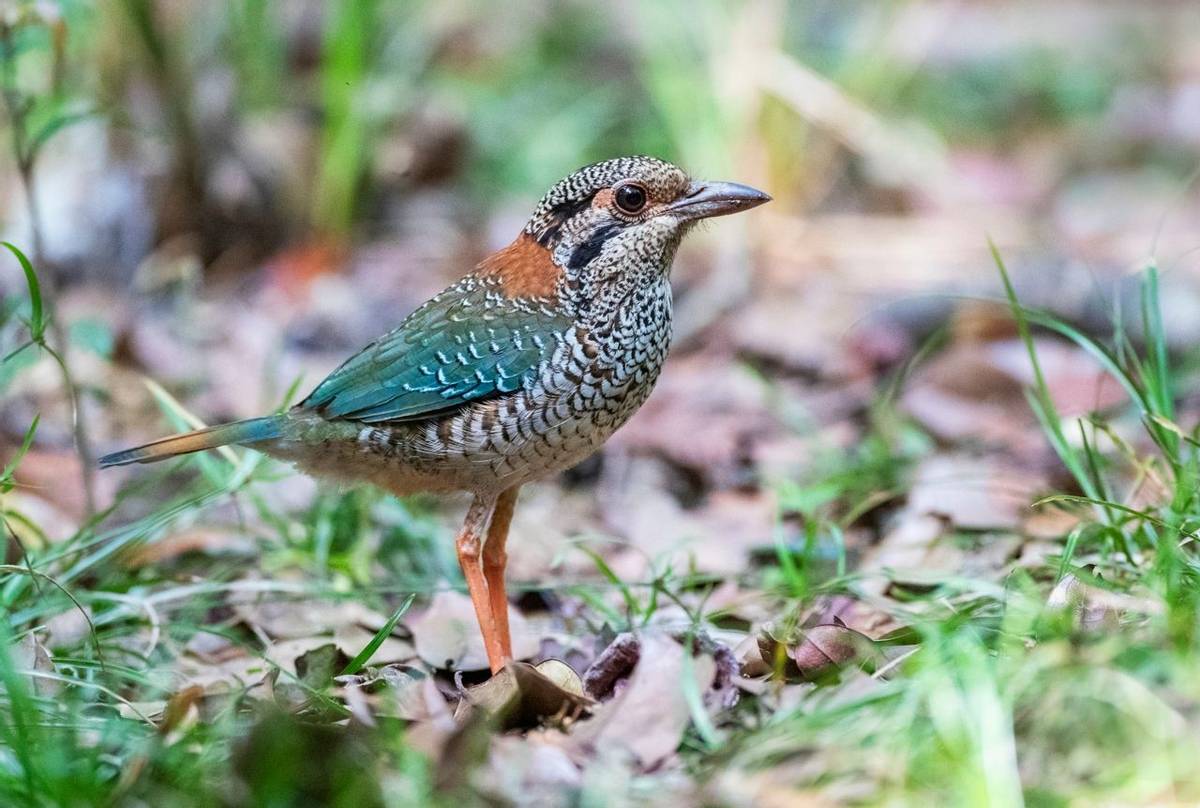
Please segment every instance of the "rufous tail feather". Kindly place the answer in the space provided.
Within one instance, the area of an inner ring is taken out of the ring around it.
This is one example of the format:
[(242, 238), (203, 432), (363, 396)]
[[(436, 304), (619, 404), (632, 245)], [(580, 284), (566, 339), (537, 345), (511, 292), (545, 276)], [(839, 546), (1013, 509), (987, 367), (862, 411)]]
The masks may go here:
[(251, 444), (280, 437), (283, 416), (268, 416), (214, 426), (157, 440), (147, 444), (101, 457), (98, 462), (101, 468), (137, 463), (155, 462), (183, 454), (211, 449), (231, 444)]

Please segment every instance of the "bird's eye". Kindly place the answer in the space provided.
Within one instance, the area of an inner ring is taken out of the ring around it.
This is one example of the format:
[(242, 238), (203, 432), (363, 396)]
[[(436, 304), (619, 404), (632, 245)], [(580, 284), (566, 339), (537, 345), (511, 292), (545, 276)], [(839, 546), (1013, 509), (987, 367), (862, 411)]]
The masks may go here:
[(616, 189), (614, 198), (617, 206), (621, 211), (627, 214), (637, 214), (644, 208), (647, 202), (647, 190), (642, 186), (635, 183), (628, 183), (620, 186)]

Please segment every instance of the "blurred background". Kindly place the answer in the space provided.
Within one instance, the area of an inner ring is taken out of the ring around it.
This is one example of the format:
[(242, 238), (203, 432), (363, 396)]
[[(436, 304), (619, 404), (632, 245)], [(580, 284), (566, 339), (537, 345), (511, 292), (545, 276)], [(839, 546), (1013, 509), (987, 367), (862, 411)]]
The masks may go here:
[[(1124, 280), (1153, 254), (1166, 273), (1166, 315), (1172, 340), (1191, 345), (1200, 329), (1195, 228), (1198, 196), (1191, 181), (1200, 144), (1200, 51), (1190, 46), (1200, 23), (1185, 3), (781, 2), (616, 4), (516, 3), (502, 14), (482, 3), (137, 0), (5, 3), (4, 74), (11, 133), (33, 155), (31, 210), (14, 149), (0, 150), (0, 225), (7, 238), (36, 256), (69, 337), (80, 408), (95, 453), (158, 435), (168, 425), (140, 377), (150, 376), (209, 422), (262, 413), (296, 383), (301, 394), (344, 357), (396, 323), (422, 300), (509, 241), (544, 189), (579, 165), (628, 152), (672, 159), (699, 177), (729, 178), (769, 189), (776, 201), (754, 215), (718, 222), (687, 242), (676, 269), (678, 347), (657, 397), (609, 453), (665, 457), (685, 505), (711, 490), (737, 489), (808, 463), (810, 449), (796, 444), (838, 425), (835, 441), (854, 441), (856, 419), (888, 373), (949, 323), (959, 338), (1004, 339), (990, 331), (988, 306), (965, 301), (1000, 289), (990, 238), (1006, 256), (1024, 301), (1107, 330), (1113, 304), (1133, 288)], [(74, 462), (69, 406), (51, 358), (31, 351), (6, 365), (0, 430), (16, 447), (35, 413), (41, 414), (34, 456), (23, 473), (35, 474), (45, 452), (48, 477)], [(993, 391), (943, 389), (945, 382), (972, 385), (972, 369), (1019, 376), (1020, 368), (966, 368), (933, 380), (908, 402), (919, 419), (955, 421), (937, 395), (987, 398)], [(25, 282), (15, 260), (0, 268), (3, 291), (15, 302)], [(925, 423), (936, 434), (1004, 430), (1002, 424)], [(82, 493), (57, 485), (52, 496), (78, 517)], [(111, 502), (120, 471), (96, 479), (98, 503)]]
[[(43, 337), (68, 366), (29, 342), (30, 294), (19, 262), (0, 259), (0, 352), (11, 355), (0, 370), (0, 458), (11, 459), (30, 440), (4, 500), (10, 565), (41, 558), (83, 591), (166, 591), (190, 581), (213, 581), (206, 600), (164, 606), (181, 625), (237, 622), (215, 606), (241, 583), (274, 598), (357, 594), (388, 612), (399, 592), (428, 592), (457, 577), (450, 539), (463, 504), (334, 490), (239, 454), (99, 474), (79, 460), (170, 432), (196, 417), (210, 423), (260, 414), (296, 400), (337, 364), (517, 233), (540, 194), (586, 162), (641, 152), (676, 162), (698, 177), (739, 181), (770, 191), (775, 202), (750, 214), (717, 221), (688, 239), (675, 266), (677, 344), (654, 397), (595, 460), (523, 493), (512, 541), (512, 576), (530, 591), (521, 608), (562, 628), (566, 602), (601, 611), (622, 600), (611, 583), (691, 574), (719, 584), (709, 603), (754, 624), (767, 616), (742, 603), (795, 579), (781, 552), (806, 547), (806, 587), (858, 565), (908, 566), (989, 577), (1065, 535), (1076, 522), (1026, 507), (1040, 493), (1078, 490), (1027, 406), (1023, 389), (1037, 379), (1007, 307), (993, 243), (1023, 300), (1090, 334), (1125, 329), (1140, 350), (1139, 275), (1153, 256), (1161, 273), (1163, 319), (1186, 414), (1200, 410), (1200, 398), (1186, 392), (1200, 337), (1200, 194), (1194, 181), (1200, 154), (1200, 16), (1189, 2), (922, 0), (514, 2), (499, 5), (448, 0), (58, 0), (1, 0), (0, 233), (32, 259), (52, 322)], [(1050, 395), (1064, 417), (1122, 407), (1126, 393), (1077, 345), (1037, 335)], [(118, 645), (149, 630), (139, 614), (81, 595)], [(959, 537), (925, 554), (877, 557), (899, 528)], [(6, 584), (5, 601), (33, 626), (65, 604), (36, 605), (28, 576)], [(195, 651), (186, 632), (147, 656), (170, 668)], [(838, 613), (867, 634), (891, 618)], [(596, 650), (553, 636), (583, 666)], [(1145, 483), (1133, 469), (1121, 478), (1137, 500)], [(970, 543), (1001, 535), (989, 555)]]

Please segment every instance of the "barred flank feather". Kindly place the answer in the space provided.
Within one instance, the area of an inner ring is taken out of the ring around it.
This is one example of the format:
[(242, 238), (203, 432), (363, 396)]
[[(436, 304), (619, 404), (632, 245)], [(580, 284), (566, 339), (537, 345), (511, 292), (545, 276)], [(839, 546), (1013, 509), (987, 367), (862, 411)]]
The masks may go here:
[(137, 463), (149, 463), (188, 453), (211, 449), (230, 444), (251, 444), (280, 437), (282, 416), (268, 416), (214, 426), (157, 440), (147, 444), (101, 457), (98, 462), (101, 468)]

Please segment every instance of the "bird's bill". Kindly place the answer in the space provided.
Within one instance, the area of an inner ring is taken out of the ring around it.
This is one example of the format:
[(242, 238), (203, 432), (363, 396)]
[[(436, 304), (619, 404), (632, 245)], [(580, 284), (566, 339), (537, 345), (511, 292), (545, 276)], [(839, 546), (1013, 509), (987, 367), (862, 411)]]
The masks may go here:
[(665, 212), (685, 220), (693, 220), (721, 216), (748, 210), (770, 201), (772, 197), (764, 192), (743, 184), (728, 182), (692, 181), (687, 193), (667, 207)]

